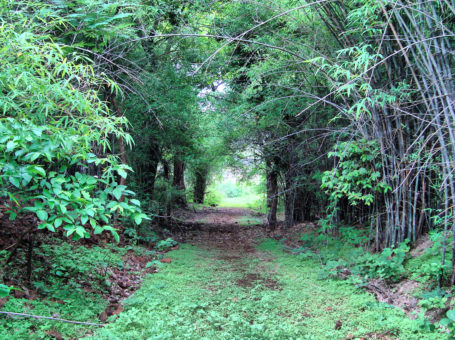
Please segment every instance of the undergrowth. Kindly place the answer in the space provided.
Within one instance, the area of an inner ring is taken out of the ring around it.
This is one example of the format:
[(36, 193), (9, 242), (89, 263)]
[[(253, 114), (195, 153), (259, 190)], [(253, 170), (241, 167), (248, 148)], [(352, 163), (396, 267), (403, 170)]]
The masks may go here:
[[(344, 281), (327, 280), (317, 281), (320, 264), (312, 259), (303, 260), (283, 252), (279, 243), (272, 240), (265, 240), (254, 255), (239, 254), (238, 260), (227, 260), (217, 252), (186, 245), (167, 254), (173, 261), (158, 273), (148, 277), (137, 293), (126, 301), (124, 311), (108, 326), (97, 331), (90, 339), (283, 339), (344, 339), (350, 334), (354, 337), (371, 336), (385, 332), (392, 338), (409, 339), (437, 339), (434, 335), (420, 329), (399, 309), (376, 301), (374, 297), (357, 289)], [(247, 277), (254, 277), (247, 287), (240, 284)], [(336, 328), (338, 320), (342, 326)]]
[[(441, 266), (441, 256), (444, 236), (442, 232), (437, 230), (430, 232), (429, 237), (431, 247), (424, 249), (416, 256), (410, 256), (410, 241), (406, 240), (394, 248), (386, 248), (378, 253), (373, 253), (362, 247), (369, 242), (362, 231), (351, 227), (339, 227), (336, 237), (329, 234), (321, 234), (314, 236), (311, 232), (303, 234), (301, 238), (301, 247), (292, 250), (302, 260), (315, 259), (321, 264), (318, 273), (318, 280), (342, 280), (356, 288), (362, 288), (367, 286), (372, 279), (382, 279), (387, 284), (398, 284), (403, 280), (413, 280), (421, 284), (412, 294), (418, 299), (418, 309), (413, 313), (417, 315), (413, 323), (420, 331), (424, 330), (445, 336), (448, 329), (455, 335), (455, 312), (451, 309), (455, 308), (455, 303), (448, 288), (451, 271), (451, 254), (446, 254), (446, 263)], [(442, 318), (437, 315), (443, 315), (441, 322), (438, 321)]]
[[(35, 248), (33, 265), (34, 269), (30, 284), (23, 280), (24, 273), (25, 255), (20, 251), (13, 264), (9, 266), (7, 272), (3, 270), (2, 275), (15, 285), (17, 289), (2, 301), (2, 311), (28, 314), (65, 319), (83, 322), (100, 323), (99, 316), (107, 307), (106, 294), (111, 283), (109, 279), (113, 269), (122, 270), (125, 265), (122, 257), (130, 250), (138, 254), (143, 254), (146, 249), (133, 246), (120, 247), (112, 244), (101, 246), (86, 247), (79, 244), (61, 243), (54, 239), (46, 242)], [(64, 339), (78, 339), (93, 331), (93, 326), (71, 324), (49, 320), (0, 315), (0, 339), (55, 339), (56, 333)]]

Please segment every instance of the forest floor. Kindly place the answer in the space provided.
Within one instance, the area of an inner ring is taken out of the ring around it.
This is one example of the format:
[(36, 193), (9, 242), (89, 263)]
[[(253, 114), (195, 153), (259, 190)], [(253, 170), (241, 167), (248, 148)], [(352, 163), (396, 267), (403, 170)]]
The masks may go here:
[(181, 216), (191, 228), (182, 231), (183, 242), (178, 248), (167, 253), (168, 263), (161, 263), (157, 272), (146, 277), (140, 289), (124, 302), (123, 311), (109, 319), (107, 326), (94, 333), (91, 339), (431, 339), (441, 338), (436, 335), (420, 331), (403, 310), (379, 301), (371, 294), (357, 288), (343, 280), (319, 279), (320, 263), (313, 259), (303, 259), (291, 254), (279, 239), (280, 231), (270, 234), (261, 222), (263, 218), (249, 210), (238, 208), (204, 208), (200, 211)]

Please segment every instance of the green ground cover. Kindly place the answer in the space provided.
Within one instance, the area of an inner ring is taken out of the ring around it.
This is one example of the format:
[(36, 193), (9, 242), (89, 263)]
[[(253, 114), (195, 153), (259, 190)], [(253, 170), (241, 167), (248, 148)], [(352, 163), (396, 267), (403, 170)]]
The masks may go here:
[[(122, 247), (112, 244), (106, 244), (102, 247), (98, 246), (87, 247), (79, 244), (60, 243), (58, 239), (53, 239), (35, 248), (34, 272), (30, 286), (19, 285), (17, 298), (12, 296), (0, 302), (1, 311), (28, 314), (65, 319), (75, 321), (94, 323), (101, 323), (99, 317), (108, 305), (105, 296), (111, 284), (109, 277), (113, 269), (128, 269), (122, 258), (130, 249), (135, 254), (142, 255), (146, 252), (145, 248), (134, 246)], [(0, 339), (16, 340), (35, 339), (55, 339), (57, 334), (64, 339), (80, 339), (92, 331), (97, 326), (79, 325), (50, 320), (0, 315)], [(6, 274), (12, 277), (20, 276), (25, 263), (25, 255), (21, 252), (16, 259), (15, 265)]]
[(223, 250), (209, 250), (183, 244), (178, 250), (168, 253), (173, 262), (162, 267), (158, 273), (148, 277), (138, 291), (125, 302), (125, 309), (114, 322), (97, 331), (90, 339), (280, 339), (343, 339), (348, 336), (374, 338), (386, 333), (390, 338), (409, 339), (440, 339), (441, 335), (424, 333), (399, 309), (376, 301), (372, 295), (362, 292), (346, 282), (328, 279), (318, 280), (319, 263), (311, 259), (302, 260), (293, 255), (283, 252), (279, 243), (272, 240), (266, 240), (260, 244), (256, 252), (240, 254)]

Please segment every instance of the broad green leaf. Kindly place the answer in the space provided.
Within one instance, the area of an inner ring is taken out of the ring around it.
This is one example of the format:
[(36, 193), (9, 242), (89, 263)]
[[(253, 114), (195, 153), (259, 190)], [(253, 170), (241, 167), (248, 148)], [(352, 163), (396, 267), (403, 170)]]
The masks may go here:
[(44, 177), (46, 176), (46, 172), (45, 171), (42, 167), (38, 166), (34, 166), (33, 169), (33, 171), (37, 173), (38, 174), (39, 174)]
[(96, 235), (101, 234), (104, 230), (104, 228), (100, 226), (97, 225), (94, 229), (94, 234)]
[(126, 179), (127, 177), (127, 172), (123, 169), (119, 168), (118, 170), (117, 168), (117, 172), (121, 177)]
[(38, 218), (42, 221), (47, 221), (48, 217), (48, 213), (44, 210), (39, 210), (35, 212), (37, 213), (36, 214)]
[(87, 215), (83, 215), (82, 217), (81, 215), (81, 224), (84, 225), (87, 223), (88, 219), (89, 219)]
[(9, 141), (6, 146), (6, 151), (9, 152), (13, 151), (16, 148), (17, 144), (15, 141)]
[(142, 222), (142, 218), (141, 214), (135, 214), (134, 216), (134, 220), (137, 225), (140, 225)]
[(455, 321), (455, 310), (448, 310), (446, 314), (449, 319), (453, 321)]
[(63, 223), (63, 219), (61, 218), (57, 218), (54, 222), (54, 224), (55, 228), (59, 228), (62, 224)]
[(120, 239), (119, 234), (114, 230), (111, 231), (111, 232), (116, 242), (119, 243)]
[(76, 234), (80, 236), (82, 239), (85, 235), (85, 230), (82, 226), (78, 226), (76, 229)]
[(121, 186), (119, 186), (115, 188), (112, 193), (117, 200), (119, 200), (122, 196), (122, 192), (123, 194), (124, 188)]
[(9, 179), (8, 177), (10, 183), (14, 185), (15, 187), (20, 188), (20, 180), (18, 178), (10, 176)]
[(6, 285), (2, 284), (0, 284), (0, 298), (4, 298), (8, 296), (10, 293), (12, 289), (12, 288)]
[(141, 202), (139, 200), (135, 199), (131, 199), (128, 201), (137, 206), (140, 206), (141, 204)]

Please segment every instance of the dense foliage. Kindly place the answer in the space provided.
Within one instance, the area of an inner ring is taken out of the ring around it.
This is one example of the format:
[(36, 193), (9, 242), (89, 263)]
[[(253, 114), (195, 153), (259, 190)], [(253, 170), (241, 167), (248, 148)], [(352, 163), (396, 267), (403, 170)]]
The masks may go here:
[[(258, 210), (266, 211), (269, 228), (273, 231), (281, 223), (285, 231), (302, 222), (317, 222), (319, 230), (312, 238), (326, 238), (344, 233), (375, 254), (366, 253), (355, 262), (329, 259), (327, 278), (341, 265), (361, 275), (397, 281), (405, 274), (405, 255), (427, 232), (437, 236), (437, 259), (414, 271), (437, 283), (438, 287), (455, 285), (455, 108), (454, 56), (455, 4), (451, 0), (429, 2), (396, 0), (297, 1), (149, 0), (32, 0), (5, 0), (0, 5), (0, 236), (5, 240), (2, 266), (9, 266), (20, 250), (27, 254), (27, 280), (32, 282), (34, 241), (50, 234), (70, 242), (105, 239), (152, 244), (177, 222), (172, 212), (191, 203), (217, 205), (223, 199), (211, 185), (220, 173), (235, 173), (247, 180), (260, 182), (254, 195), (265, 194)], [(2, 274), (0, 297), (10, 295), (12, 278)], [(446, 323), (452, 330), (455, 315), (449, 314)]]

